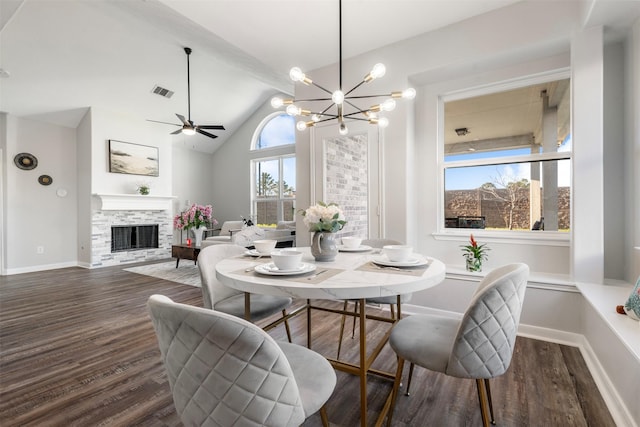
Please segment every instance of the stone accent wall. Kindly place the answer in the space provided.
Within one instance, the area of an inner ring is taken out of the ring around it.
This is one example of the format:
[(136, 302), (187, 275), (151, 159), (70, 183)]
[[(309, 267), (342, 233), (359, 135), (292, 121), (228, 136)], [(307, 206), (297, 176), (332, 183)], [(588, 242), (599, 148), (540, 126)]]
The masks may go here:
[(334, 138), (325, 140), (326, 159), (325, 182), (326, 198), (324, 202), (328, 203), (332, 202), (338, 204), (343, 211), (348, 222), (343, 230), (342, 235), (354, 235), (364, 237), (368, 235), (368, 142), (366, 134), (360, 134)]
[[(172, 218), (169, 211), (105, 211), (99, 210), (93, 212), (92, 221), (91, 267), (101, 267), (146, 261), (170, 258), (173, 237)], [(111, 253), (111, 226), (130, 225), (150, 225), (158, 223), (158, 248), (118, 252)]]
[[(485, 228), (507, 228), (506, 218), (509, 211), (507, 203), (499, 201), (490, 195), (478, 189), (473, 190), (453, 190), (445, 192), (445, 217), (472, 216), (484, 216), (486, 221)], [(513, 213), (513, 229), (531, 229), (533, 223), (540, 218), (529, 219), (529, 189), (521, 189), (517, 199), (516, 207)], [(558, 211), (559, 229), (570, 229), (570, 187), (559, 187), (558, 192)], [(498, 193), (506, 194), (506, 190), (498, 190)]]

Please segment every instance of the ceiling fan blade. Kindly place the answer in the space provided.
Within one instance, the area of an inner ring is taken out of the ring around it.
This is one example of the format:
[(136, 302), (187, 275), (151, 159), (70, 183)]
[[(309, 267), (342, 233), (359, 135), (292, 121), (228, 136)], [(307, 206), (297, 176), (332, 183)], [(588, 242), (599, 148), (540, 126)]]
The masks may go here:
[(166, 122), (153, 120), (147, 119), (147, 121), (164, 124), (175, 126), (183, 126), (178, 124)]
[(218, 136), (202, 130), (202, 129), (199, 128), (201, 127), (197, 127), (196, 130), (196, 132), (214, 139), (218, 137)]
[(210, 129), (221, 130), (225, 130), (224, 126), (220, 125), (199, 125), (198, 128), (203, 129)]
[(182, 128), (175, 131), (170, 133), (172, 135), (174, 135), (182, 133), (182, 129)]
[(191, 126), (192, 126), (192, 123), (191, 123), (185, 119), (185, 117), (181, 115), (176, 113), (176, 116), (182, 121), (184, 125)]

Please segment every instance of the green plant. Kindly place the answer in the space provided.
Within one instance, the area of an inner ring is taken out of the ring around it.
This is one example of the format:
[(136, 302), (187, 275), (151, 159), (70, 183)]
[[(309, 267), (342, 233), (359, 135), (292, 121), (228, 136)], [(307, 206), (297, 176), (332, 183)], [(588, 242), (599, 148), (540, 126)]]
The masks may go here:
[(150, 193), (150, 189), (149, 185), (145, 184), (142, 184), (137, 187), (137, 191), (142, 195), (147, 195)]
[(474, 238), (472, 233), (470, 236), (470, 245), (462, 245), (462, 251), (464, 252), (464, 256), (467, 260), (471, 260), (475, 259), (481, 261), (487, 260), (488, 258), (486, 251), (491, 250), (484, 244), (479, 245)]

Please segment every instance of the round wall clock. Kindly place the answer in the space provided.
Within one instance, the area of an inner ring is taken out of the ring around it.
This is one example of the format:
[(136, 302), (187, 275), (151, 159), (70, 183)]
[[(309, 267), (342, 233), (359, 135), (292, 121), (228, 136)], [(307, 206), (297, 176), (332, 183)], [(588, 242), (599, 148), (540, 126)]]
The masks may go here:
[(42, 175), (38, 177), (38, 182), (42, 185), (48, 186), (49, 185), (53, 182), (52, 178), (48, 175)]
[(18, 153), (14, 158), (14, 162), (18, 168), (25, 170), (31, 170), (36, 168), (38, 163), (37, 158), (33, 155), (29, 153)]

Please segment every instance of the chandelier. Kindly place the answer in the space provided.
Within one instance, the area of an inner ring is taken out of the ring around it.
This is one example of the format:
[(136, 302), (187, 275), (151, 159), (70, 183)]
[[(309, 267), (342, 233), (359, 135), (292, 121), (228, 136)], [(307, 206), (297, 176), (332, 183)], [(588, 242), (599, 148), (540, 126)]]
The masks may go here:
[[(386, 94), (364, 95), (357, 95), (353, 93), (363, 85), (384, 76), (386, 69), (382, 63), (375, 64), (371, 71), (357, 84), (348, 91), (343, 91), (342, 77), (342, 0), (339, 0), (339, 88), (333, 92), (314, 82), (297, 67), (291, 69), (289, 75), (294, 83), (301, 83), (308, 86), (313, 85), (330, 96), (306, 99), (285, 99), (278, 97), (272, 98), (271, 105), (275, 108), (280, 108), (286, 105), (286, 113), (292, 116), (309, 118), (297, 122), (296, 127), (300, 132), (319, 123), (337, 120), (340, 135), (349, 134), (345, 119), (366, 121), (382, 128), (388, 126), (388, 118), (380, 116), (381, 112), (392, 111), (396, 105), (396, 99), (402, 98), (407, 99), (413, 99), (417, 93), (414, 88), (408, 88), (403, 91), (396, 91)], [(381, 102), (364, 109), (354, 104), (355, 100), (361, 100), (371, 98), (383, 98), (387, 98)], [(326, 108), (312, 112), (311, 107), (303, 108), (298, 105), (305, 102), (314, 103), (325, 103)]]

